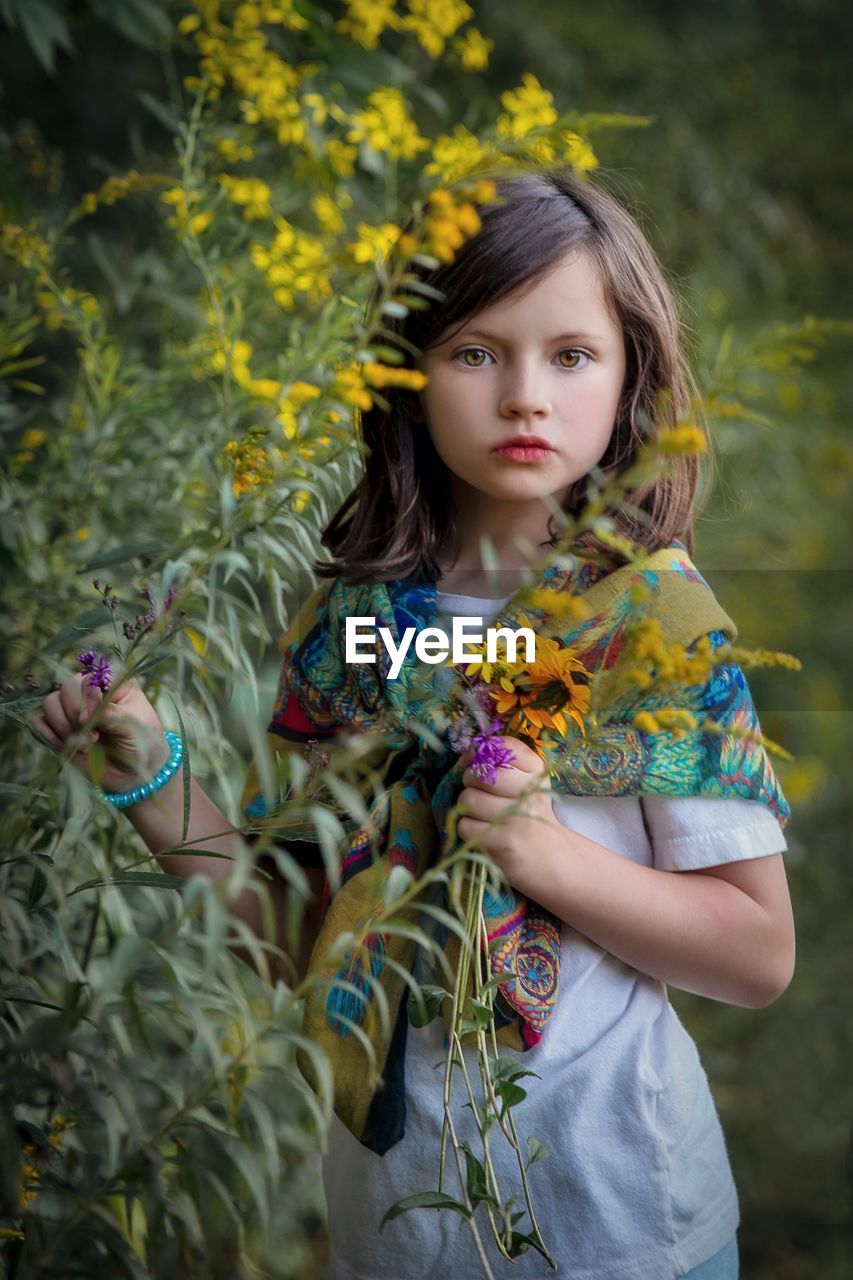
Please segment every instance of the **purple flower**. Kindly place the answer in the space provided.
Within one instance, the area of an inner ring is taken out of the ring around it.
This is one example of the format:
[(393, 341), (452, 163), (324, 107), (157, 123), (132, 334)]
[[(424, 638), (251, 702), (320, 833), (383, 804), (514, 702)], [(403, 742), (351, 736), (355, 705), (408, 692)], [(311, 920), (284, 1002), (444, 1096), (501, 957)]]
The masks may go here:
[(498, 769), (511, 766), (515, 760), (514, 752), (498, 739), (503, 726), (495, 719), (488, 730), (472, 736), (470, 745), (474, 747), (474, 753), (470, 767), (480, 779), (491, 784), (495, 782)]
[(96, 687), (105, 692), (109, 689), (111, 680), (110, 660), (91, 649), (78, 654), (77, 659), (83, 669), (83, 674), (89, 678), (85, 682), (91, 688)]

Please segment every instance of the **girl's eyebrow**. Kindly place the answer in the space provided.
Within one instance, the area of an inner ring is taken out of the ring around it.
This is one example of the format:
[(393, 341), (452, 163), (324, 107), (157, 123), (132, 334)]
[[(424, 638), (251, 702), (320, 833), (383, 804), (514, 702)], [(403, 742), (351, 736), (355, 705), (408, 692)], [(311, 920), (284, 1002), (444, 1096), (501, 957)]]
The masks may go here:
[[(602, 343), (606, 340), (600, 335), (578, 332), (567, 332), (556, 336), (548, 340), (548, 345), (555, 342), (566, 341), (583, 341), (593, 343)], [(483, 330), (464, 329), (457, 335), (457, 339), (463, 336), (497, 342), (504, 341), (500, 336)]]

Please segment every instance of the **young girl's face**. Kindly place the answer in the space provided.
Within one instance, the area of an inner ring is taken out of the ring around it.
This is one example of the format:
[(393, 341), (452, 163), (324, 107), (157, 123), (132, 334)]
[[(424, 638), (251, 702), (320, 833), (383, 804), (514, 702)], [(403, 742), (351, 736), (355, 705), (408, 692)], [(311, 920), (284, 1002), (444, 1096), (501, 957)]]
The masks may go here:
[(598, 270), (586, 254), (572, 251), (526, 292), (517, 292), (471, 317), (451, 339), (442, 339), (424, 352), (417, 364), (430, 380), (419, 396), (431, 440), (450, 473), (451, 492), (459, 512), (482, 497), (526, 506), (548, 494), (559, 502), (571, 484), (586, 474), (603, 457), (612, 433), (626, 370), (623, 333), (606, 308)]

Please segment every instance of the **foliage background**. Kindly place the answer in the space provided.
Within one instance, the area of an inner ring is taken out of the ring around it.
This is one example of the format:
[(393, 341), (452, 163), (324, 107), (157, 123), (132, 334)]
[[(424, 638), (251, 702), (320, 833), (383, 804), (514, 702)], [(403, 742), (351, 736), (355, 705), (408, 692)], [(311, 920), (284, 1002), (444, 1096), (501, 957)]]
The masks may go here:
[[(825, 0), (679, 5), (666, 0), (605, 0), (593, 7), (543, 0), (525, 13), (502, 0), (476, 12), (476, 27), (495, 44), (486, 69), (465, 72), (453, 56), (430, 57), (410, 34), (370, 52), (331, 33), (344, 6), (300, 4), (337, 75), (355, 101), (379, 84), (401, 85), (427, 135), (463, 122), (475, 131), (501, 111), (500, 95), (532, 71), (562, 110), (654, 117), (648, 129), (601, 129), (592, 136), (607, 186), (633, 203), (685, 299), (697, 365), (707, 386), (736, 377), (712, 415), (717, 475), (698, 529), (697, 561), (739, 623), (742, 642), (795, 651), (806, 664), (800, 677), (758, 671), (751, 677), (765, 731), (797, 756), (780, 771), (794, 811), (787, 862), (798, 929), (798, 971), (788, 992), (768, 1010), (747, 1011), (670, 993), (702, 1052), (722, 1118), (741, 1195), (743, 1273), (758, 1280), (846, 1277), (851, 1255), (850, 915), (849, 494), (853, 463), (848, 344), (831, 338), (805, 344), (816, 359), (786, 362), (778, 326), (849, 315), (850, 99), (847, 60), (853, 23), (848, 7)], [(292, 440), (276, 476), (281, 505), (253, 521), (234, 494), (220, 451), (270, 412), (237, 375), (196, 377), (207, 323), (198, 268), (160, 197), (180, 176), (175, 142), (192, 104), (180, 81), (195, 68), (192, 36), (176, 29), (189, 7), (149, 0), (3, 0), (1, 194), (5, 222), (55, 227), (88, 191), (131, 168), (165, 178), (79, 221), (59, 255), (72, 296), (67, 325), (12, 261), (4, 263), (3, 357), (12, 381), (2, 398), (3, 672), (14, 693), (63, 675), (82, 636), (110, 634), (90, 578), (110, 573), (130, 618), (196, 567), (205, 574), (181, 600), (193, 629), (147, 651), (149, 691), (176, 728), (169, 694), (180, 704), (198, 770), (213, 797), (233, 816), (246, 764), (274, 690), (276, 633), (319, 526), (351, 473), (346, 397), (319, 400), (323, 413), (299, 437), (315, 454), (300, 463)], [(249, 1064), (233, 1055), (270, 1006), (270, 991), (214, 945), (224, 929), (221, 901), (200, 891), (193, 919), (183, 918), (172, 891), (125, 883), (63, 895), (142, 856), (129, 827), (93, 808), (86, 789), (7, 716), (3, 780), (42, 794), (5, 793), (4, 884), (1, 1074), (4, 1222), (19, 1223), (19, 1168), (31, 1163), (27, 1213), (62, 1220), (80, 1273), (322, 1276), (323, 1214), (307, 1100), (293, 1088), (287, 1033), (266, 1037)], [(340, 357), (356, 309), (302, 297), (292, 316), (271, 310), (262, 278), (246, 275), (247, 244), (270, 219), (246, 220), (239, 205), (223, 212), (214, 266), (228, 335), (253, 341), (252, 378), (309, 378)], [(261, 130), (254, 161), (226, 166), (269, 183), (275, 214), (300, 221), (298, 150)], [(388, 166), (362, 155), (362, 168), (342, 183), (374, 226), (398, 213)], [(9, 1275), (61, 1274), (23, 1258), (14, 1233), (0, 1253)], [(88, 1256), (82, 1238), (94, 1213), (109, 1256)], [(216, 162), (201, 162), (199, 210), (215, 195)], [(194, 1071), (209, 1066), (210, 1097), (193, 1101)], [(230, 102), (221, 134), (240, 138), (237, 107)], [(369, 264), (347, 280), (354, 293), (368, 280)], [(136, 1063), (147, 1035), (151, 1078)], [(70, 1110), (78, 1122), (63, 1134), (55, 1123)], [(765, 416), (723, 411), (736, 400)], [(32, 356), (42, 362), (28, 370), (7, 367)]]

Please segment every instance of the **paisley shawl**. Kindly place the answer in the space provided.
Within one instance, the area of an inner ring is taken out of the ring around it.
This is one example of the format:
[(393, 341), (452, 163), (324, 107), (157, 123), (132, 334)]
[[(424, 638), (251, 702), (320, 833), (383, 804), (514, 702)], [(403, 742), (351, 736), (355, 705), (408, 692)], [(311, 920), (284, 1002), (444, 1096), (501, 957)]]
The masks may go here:
[[(437, 622), (436, 584), (411, 578), (362, 584), (327, 579), (313, 592), (279, 642), (284, 662), (267, 740), (273, 758), (294, 754), (317, 764), (319, 782), (338, 733), (372, 730), (374, 790), (365, 826), (346, 820), (338, 886), (323, 858), (315, 823), (306, 809), (300, 819), (290, 805), (277, 822), (274, 806), (289, 796), (290, 786), (268, 804), (253, 763), (241, 799), (247, 821), (266, 829), (303, 866), (327, 866), (322, 921), (310, 961), (311, 984), (305, 998), (303, 1035), (327, 1056), (333, 1078), (335, 1112), (361, 1143), (381, 1155), (400, 1140), (405, 1128), (405, 1049), (409, 1022), (418, 1023), (411, 983), (444, 983), (429, 950), (389, 927), (369, 932), (361, 949), (330, 952), (339, 935), (363, 929), (377, 913), (389, 875), (399, 865), (418, 878), (446, 852), (447, 815), (462, 787), (458, 759), (447, 744), (438, 748), (416, 729), (429, 703), (431, 674), (410, 652), (396, 681), (389, 678), (390, 656), (378, 645), (375, 665), (344, 662), (344, 624), (347, 616), (372, 617), (398, 640), (410, 625), (420, 630)], [(741, 667), (722, 659), (704, 683), (634, 688), (611, 705), (597, 725), (560, 743), (552, 790), (580, 796), (738, 796), (764, 802), (783, 826), (791, 813), (763, 746), (739, 735), (761, 729)], [(538, 585), (560, 593), (583, 594), (587, 616), (555, 630), (555, 615), (512, 598), (489, 625), (517, 628), (526, 620), (574, 649), (595, 678), (618, 661), (633, 614), (632, 590), (639, 578), (649, 589), (665, 642), (689, 647), (709, 635), (712, 650), (736, 639), (736, 628), (678, 541), (620, 569), (580, 557), (572, 570), (549, 564)], [(561, 921), (505, 884), (484, 898), (490, 973), (504, 976), (495, 991), (494, 1012), (498, 1042), (524, 1053), (544, 1035), (559, 992)], [(461, 943), (420, 904), (447, 907), (446, 886), (439, 882), (395, 915), (438, 941), (455, 973)], [(680, 707), (719, 731), (645, 732), (632, 725), (637, 712)], [(318, 1095), (324, 1089), (313, 1051), (297, 1050), (300, 1070)], [(371, 1068), (364, 1041), (374, 1047), (376, 1070)], [(443, 1000), (444, 1027), (449, 1028), (450, 1000)]]

